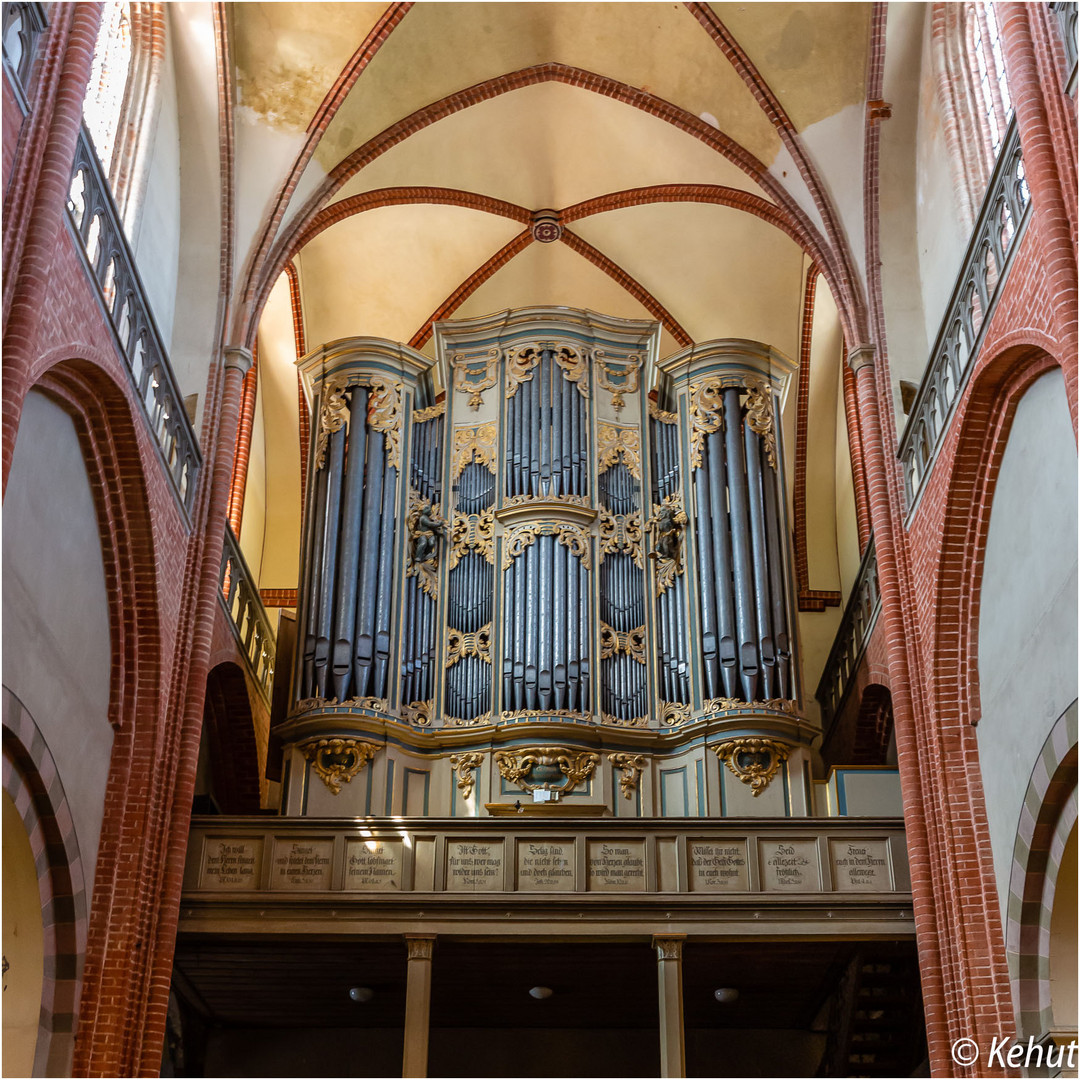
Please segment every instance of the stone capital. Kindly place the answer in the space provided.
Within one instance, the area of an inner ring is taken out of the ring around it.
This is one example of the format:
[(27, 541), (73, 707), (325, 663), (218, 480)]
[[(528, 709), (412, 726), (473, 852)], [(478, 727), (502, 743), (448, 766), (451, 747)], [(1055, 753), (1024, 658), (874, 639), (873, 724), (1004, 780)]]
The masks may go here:
[(685, 934), (666, 934), (662, 935), (653, 935), (652, 944), (657, 951), (657, 957), (659, 961), (670, 960), (681, 960), (683, 946), (686, 936)]
[(253, 354), (251, 350), (240, 346), (229, 346), (224, 349), (224, 365), (227, 370), (238, 370), (242, 377), (246, 375), (253, 363)]
[(876, 351), (876, 346), (868, 343), (855, 345), (848, 353), (847, 363), (853, 373), (857, 374), (863, 367), (872, 367), (875, 361)]
[(433, 951), (436, 938), (435, 935), (404, 934), (408, 952), (408, 960), (431, 960), (433, 956)]

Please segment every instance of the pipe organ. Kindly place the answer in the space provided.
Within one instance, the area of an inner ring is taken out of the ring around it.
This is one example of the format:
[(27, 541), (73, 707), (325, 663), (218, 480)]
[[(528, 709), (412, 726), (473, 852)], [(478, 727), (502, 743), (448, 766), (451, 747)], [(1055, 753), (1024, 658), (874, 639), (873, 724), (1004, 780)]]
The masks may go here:
[[(741, 760), (744, 771), (790, 760), (793, 747), (811, 741), (798, 711), (779, 403), (793, 365), (774, 350), (753, 342), (723, 341), (695, 345), (661, 361), (658, 325), (553, 307), (435, 325), (435, 360), (407, 347), (365, 337), (325, 345), (300, 362), (314, 410), (309, 492), (305, 515), (292, 702), (278, 736), (313, 759), (371, 760), (378, 739), (362, 753), (354, 747), (362, 730), (442, 753), (453, 731), (452, 769), (474, 768), (481, 748), (537, 733), (532, 778), (568, 795), (592, 748), (619, 745), (622, 790), (647, 767), (621, 744), (670, 758), (704, 732), (706, 748), (727, 730), (769, 745), (717, 749), (717, 761)], [(499, 761), (502, 789), (536, 790)]]

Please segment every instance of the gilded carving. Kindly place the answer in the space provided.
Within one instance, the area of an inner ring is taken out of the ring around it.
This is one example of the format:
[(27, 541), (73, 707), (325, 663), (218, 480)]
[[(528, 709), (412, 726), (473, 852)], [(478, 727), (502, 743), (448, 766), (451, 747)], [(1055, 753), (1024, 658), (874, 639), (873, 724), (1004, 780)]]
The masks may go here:
[(641, 773), (647, 768), (649, 759), (643, 754), (634, 754), (623, 752), (608, 754), (608, 761), (623, 774), (619, 778), (620, 788), (625, 799), (632, 799), (633, 793), (637, 787)]
[(635, 393), (638, 389), (642, 357), (638, 354), (629, 354), (617, 360), (607, 360), (605, 350), (598, 348), (593, 348), (592, 355), (597, 374), (597, 381), (600, 386), (612, 394), (612, 406), (617, 413), (624, 407), (624, 394)]
[[(538, 789), (568, 792), (591, 777), (599, 761), (599, 754), (560, 746), (545, 746), (496, 751), (494, 757), (502, 777), (526, 791), (532, 791)], [(566, 778), (563, 783), (556, 782), (558, 773)]]
[(623, 719), (601, 711), (601, 723), (610, 726), (632, 728), (644, 728), (649, 726), (649, 720), (647, 716)]
[(491, 664), (490, 650), (491, 622), (474, 632), (463, 632), (452, 628), (448, 629), (446, 668), (450, 668), (464, 657), (473, 655)]
[[(562, 494), (557, 496), (545, 496), (544, 503), (562, 503), (570, 506), (591, 507), (592, 503), (588, 496)], [(534, 495), (527, 494), (510, 497), (504, 501), (503, 505), (507, 507), (534, 503), (538, 501)]]
[(323, 387), (315, 454), (315, 470), (321, 470), (324, 466), (329, 436), (339, 430), (348, 423), (350, 416), (349, 404), (345, 397), (348, 382), (344, 376), (328, 381)]
[(678, 416), (677, 412), (668, 412), (660, 409), (654, 398), (647, 398), (647, 411), (649, 416), (659, 422), (670, 425), (678, 423)]
[(640, 447), (640, 436), (635, 428), (621, 427), (601, 422), (597, 426), (597, 474), (601, 474), (617, 462), (620, 456), (634, 478), (641, 480)]
[(438, 538), (444, 534), (446, 523), (430, 500), (420, 498), (417, 492), (410, 488), (410, 509), (406, 522), (408, 534), (408, 563), (405, 576), (417, 578), (420, 589), (434, 599), (438, 600)]
[(791, 752), (791, 747), (771, 739), (755, 737), (741, 737), (723, 741), (712, 747), (719, 760), (725, 763), (731, 772), (743, 782), (750, 785), (755, 798), (765, 790)]
[(386, 447), (386, 467), (400, 469), (400, 441), (402, 421), (401, 410), (401, 383), (381, 376), (371, 376), (365, 382), (371, 389), (367, 405), (367, 428), (381, 432), (384, 436)]
[(776, 441), (773, 423), (772, 394), (767, 384), (762, 380), (748, 378), (745, 383), (747, 391), (746, 408), (746, 422), (750, 427), (762, 440), (769, 465), (775, 470), (777, 466), (776, 451)]
[(434, 704), (434, 699), (415, 701), (401, 707), (402, 718), (407, 722), (419, 727), (430, 727), (433, 718)]
[(493, 565), (495, 561), (493, 540), (494, 520), (494, 509), (490, 508), (479, 514), (466, 514), (455, 513), (451, 533), (451, 548), (449, 565), (451, 569), (457, 565), (463, 555), (470, 549), (477, 549), (488, 563)]
[(342, 783), (350, 782), (373, 757), (380, 747), (376, 744), (362, 741), (352, 738), (321, 738), (307, 741), (298, 747), (334, 796), (340, 793)]
[(575, 383), (580, 393), (587, 399), (589, 395), (586, 359), (577, 349), (564, 345), (555, 349), (554, 358), (567, 380)]
[(473, 753), (452, 754), (449, 759), (452, 770), (458, 773), (457, 786), (466, 800), (470, 798), (475, 784), (474, 770), (481, 767), (483, 760), (483, 754)]
[(496, 457), (497, 425), (494, 422), (473, 427), (464, 427), (456, 429), (454, 435), (454, 455), (451, 468), (451, 479), (456, 480), (466, 465), (477, 459), (492, 473), (496, 473)]
[(502, 710), (499, 715), (501, 721), (537, 718), (572, 718), (579, 719), (590, 714), (564, 709), (535, 709), (533, 710)]
[(682, 725), (690, 720), (691, 710), (691, 705), (674, 702), (660, 701), (660, 715), (659, 720), (661, 725), (672, 727)]
[[(388, 700), (374, 697), (353, 697), (340, 703), (340, 707), (360, 708), (384, 712), (388, 711)], [(337, 704), (336, 700), (330, 703)]]
[(740, 699), (722, 697), (706, 700), (703, 704), (703, 709), (706, 713), (726, 711), (741, 711), (766, 709), (783, 712), (793, 716), (797, 716), (797, 704), (794, 700), (784, 699), (771, 699), (759, 702), (747, 702)]
[(532, 380), (535, 367), (539, 364), (541, 357), (541, 350), (533, 346), (527, 346), (513, 349), (507, 353), (506, 362), (506, 388), (505, 395), (507, 399), (514, 397), (521, 383)]
[(345, 707), (362, 708), (386, 712), (388, 708), (388, 703), (386, 699), (371, 697), (352, 698), (339, 702), (336, 697), (328, 699), (316, 697), (299, 700), (291, 711), (293, 715), (299, 715), (320, 708), (340, 708)]
[(599, 517), (599, 536), (600, 542), (599, 561), (603, 561), (604, 555), (622, 552), (628, 553), (639, 568), (644, 568), (644, 560), (641, 543), (642, 531), (639, 512), (635, 511), (626, 515), (612, 515), (608, 511), (601, 509)]
[(724, 424), (723, 401), (720, 382), (714, 380), (693, 384), (691, 388), (690, 409), (692, 423), (691, 446), (691, 470), (695, 470), (702, 465), (703, 446), (706, 435), (723, 430)]
[(679, 493), (672, 493), (659, 504), (654, 504), (653, 515), (646, 524), (646, 529), (652, 534), (654, 550), (649, 553), (649, 558), (656, 560), (656, 583), (655, 596), (659, 596), (674, 584), (675, 577), (684, 572), (682, 553), (682, 533), (689, 519), (682, 508)]
[(468, 404), (475, 411), (482, 407), (482, 393), (497, 383), (497, 364), (501, 351), (496, 347), (491, 349), (484, 355), (471, 357), (461, 353), (454, 354), (451, 359), (451, 364), (454, 370), (453, 380), (455, 389), (462, 393), (470, 395)]
[(467, 719), (449, 716), (445, 716), (443, 720), (444, 726), (457, 727), (465, 727), (480, 726), (490, 724), (492, 719), (492, 714), (490, 710), (471, 719)]
[(626, 632), (616, 631), (601, 620), (600, 627), (600, 637), (601, 659), (609, 658), (619, 654), (624, 653), (640, 664), (645, 666), (645, 627), (641, 626)]
[(412, 418), (414, 423), (421, 423), (444, 415), (446, 410), (446, 403), (445, 399), (429, 407), (415, 411)]
[(591, 562), (589, 552), (589, 535), (582, 529), (572, 524), (553, 522), (544, 522), (540, 524), (519, 526), (508, 533), (503, 553), (503, 571), (507, 570), (515, 557), (521, 554), (524, 549), (534, 543), (537, 535), (555, 535), (559, 542), (568, 548), (571, 554), (578, 557), (586, 569), (591, 569)]

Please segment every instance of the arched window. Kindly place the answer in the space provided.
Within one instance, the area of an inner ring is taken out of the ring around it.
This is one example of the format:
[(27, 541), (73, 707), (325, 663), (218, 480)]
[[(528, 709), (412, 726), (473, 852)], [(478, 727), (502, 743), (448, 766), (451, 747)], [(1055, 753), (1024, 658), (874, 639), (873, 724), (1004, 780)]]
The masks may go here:
[(932, 12), (932, 39), (942, 117), (950, 152), (954, 182), (961, 216), (967, 228), (973, 227), (1013, 112), (1006, 74), (995, 4), (986, 0), (968, 0), (964, 3), (935, 3)]
[(164, 54), (164, 13), (161, 3), (128, 3), (108, 2), (103, 5), (102, 18), (83, 110), (84, 120), (109, 183), (127, 234), (131, 237), (145, 188), (148, 144), (152, 136), (157, 105), (161, 61)]

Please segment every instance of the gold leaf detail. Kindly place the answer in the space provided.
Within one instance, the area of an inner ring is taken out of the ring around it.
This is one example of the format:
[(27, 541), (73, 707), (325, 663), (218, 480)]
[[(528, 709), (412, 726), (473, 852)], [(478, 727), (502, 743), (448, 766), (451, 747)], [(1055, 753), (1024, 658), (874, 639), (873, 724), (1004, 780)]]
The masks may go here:
[(402, 719), (419, 727), (428, 727), (432, 723), (434, 707), (434, 699), (415, 701), (401, 707)]
[(648, 757), (643, 754), (634, 754), (623, 752), (608, 754), (608, 761), (616, 768), (622, 772), (619, 782), (623, 797), (629, 800), (633, 797), (633, 793), (637, 786), (640, 775), (648, 766)]
[(668, 412), (660, 409), (656, 402), (651, 398), (647, 398), (647, 411), (649, 416), (659, 422), (670, 425), (678, 424), (678, 416), (677, 412)]
[(746, 406), (746, 422), (750, 427), (762, 440), (768, 462), (774, 471), (777, 467), (775, 434), (773, 425), (772, 392), (763, 380), (747, 379), (745, 383), (747, 391)]
[(586, 569), (591, 569), (591, 561), (589, 553), (589, 535), (579, 527), (571, 524), (552, 522), (520, 526), (510, 531), (503, 552), (503, 570), (508, 570), (514, 559), (527, 547), (533, 544), (538, 535), (552, 535), (574, 555), (578, 557)]
[(625, 632), (615, 630), (601, 621), (600, 632), (601, 660), (624, 653), (640, 664), (645, 665), (645, 627), (641, 626)]
[(453, 480), (457, 479), (466, 465), (477, 459), (493, 474), (497, 472), (496, 457), (497, 424), (493, 422), (475, 427), (458, 428), (454, 435), (454, 457), (451, 470), (451, 476)]
[(674, 493), (664, 498), (661, 504), (654, 504), (653, 515), (646, 524), (646, 529), (652, 534), (654, 550), (649, 553), (649, 558), (656, 560), (656, 585), (655, 596), (659, 596), (674, 584), (676, 576), (684, 573), (682, 542), (684, 528), (689, 520), (682, 508), (679, 493)]
[(472, 771), (481, 767), (483, 760), (483, 755), (479, 753), (452, 754), (449, 759), (452, 770), (458, 773), (457, 788), (462, 791), (463, 799), (469, 799), (472, 793), (476, 781)]
[(345, 392), (347, 388), (347, 378), (340, 377), (325, 384), (322, 391), (318, 432), (316, 442), (315, 465), (316, 472), (324, 467), (329, 436), (339, 430), (349, 422), (350, 416), (349, 405), (345, 398)]
[(691, 470), (695, 470), (702, 466), (703, 445), (705, 436), (724, 429), (724, 420), (722, 387), (720, 382), (714, 380), (691, 385), (690, 409), (692, 422), (691, 447)]
[[(568, 792), (591, 777), (599, 761), (599, 754), (560, 746), (540, 746), (497, 751), (494, 756), (501, 776), (526, 791), (541, 789)], [(550, 775), (550, 769), (556, 769), (567, 779), (562, 783), (557, 783)], [(535, 779), (529, 779), (537, 767), (543, 770)]]
[(423, 423), (440, 416), (444, 415), (446, 410), (446, 403), (445, 399), (429, 407), (415, 411), (412, 418), (414, 423)]
[(633, 477), (641, 481), (640, 450), (640, 436), (635, 428), (620, 427), (600, 422), (597, 426), (597, 475), (601, 474), (616, 463), (620, 456)]
[(480, 658), (490, 665), (491, 661), (490, 652), (490, 640), (492, 624), (490, 622), (475, 632), (464, 632), (452, 628), (448, 628), (446, 668), (450, 668), (465, 656), (474, 656)]
[(617, 413), (624, 407), (624, 394), (637, 392), (639, 385), (639, 379), (642, 357), (638, 354), (629, 354), (618, 360), (607, 361), (605, 351), (600, 348), (593, 348), (592, 355), (597, 373), (597, 381), (600, 386), (612, 394), (612, 406)]
[(691, 707), (689, 703), (685, 704), (681, 703), (660, 701), (660, 723), (664, 726), (677, 726), (689, 721)]
[(576, 384), (577, 388), (584, 398), (589, 399), (589, 394), (587, 378), (587, 367), (585, 357), (575, 348), (564, 345), (555, 349), (554, 356), (556, 362), (562, 371), (566, 379)]
[(732, 773), (743, 782), (750, 785), (755, 798), (766, 789), (784, 761), (789, 757), (792, 747), (771, 739), (751, 737), (741, 737), (724, 741), (712, 747), (720, 761), (724, 762)]
[(603, 561), (605, 554), (628, 553), (639, 568), (644, 568), (644, 559), (641, 546), (642, 532), (639, 512), (635, 511), (627, 515), (613, 515), (601, 508), (599, 516), (599, 528), (600, 548), (599, 561)]
[(455, 513), (451, 530), (451, 551), (449, 565), (451, 569), (456, 566), (467, 550), (476, 548), (488, 563), (494, 565), (494, 547), (493, 542), (494, 520), (494, 508), (489, 508), (479, 514), (466, 514)]
[(533, 345), (509, 350), (506, 360), (506, 390), (505, 395), (508, 400), (515, 395), (521, 383), (532, 380), (534, 368), (539, 364), (541, 357), (541, 351)]
[(400, 469), (401, 403), (400, 394), (402, 383), (379, 376), (372, 376), (367, 382), (371, 389), (367, 405), (367, 428), (383, 433), (386, 444), (386, 462), (388, 467)]
[(334, 796), (340, 793), (342, 783), (350, 782), (373, 757), (380, 747), (376, 744), (349, 738), (323, 738), (306, 741), (298, 747)]
[(497, 362), (500, 356), (500, 350), (496, 346), (481, 356), (471, 356), (461, 353), (454, 354), (451, 359), (451, 364), (454, 370), (453, 380), (455, 389), (462, 393), (470, 395), (468, 404), (475, 411), (481, 407), (483, 391), (495, 385), (497, 381)]

